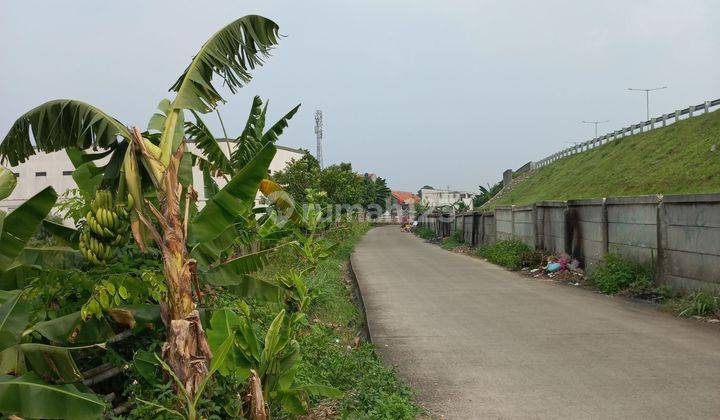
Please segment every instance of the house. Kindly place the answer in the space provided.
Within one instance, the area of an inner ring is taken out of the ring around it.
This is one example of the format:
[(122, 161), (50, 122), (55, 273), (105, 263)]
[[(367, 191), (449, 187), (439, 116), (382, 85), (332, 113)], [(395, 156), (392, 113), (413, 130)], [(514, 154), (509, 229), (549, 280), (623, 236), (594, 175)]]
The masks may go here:
[[(7, 212), (15, 209), (26, 200), (48, 186), (52, 186), (59, 195), (77, 186), (72, 177), (74, 167), (64, 151), (50, 153), (39, 153), (30, 157), (27, 161), (14, 167), (8, 167), (15, 175), (17, 179), (17, 186), (10, 196), (0, 202), (0, 210)], [(283, 170), (293, 159), (299, 159), (307, 152), (299, 149), (276, 145), (277, 151), (268, 169), (273, 173)], [(193, 184), (198, 193), (200, 206), (205, 200), (202, 173), (196, 166), (193, 170)], [(235, 140), (218, 139), (222, 150), (227, 154), (228, 140), (231, 151), (235, 146)], [(198, 149), (193, 143), (187, 142), (189, 152), (198, 154)], [(227, 182), (221, 178), (215, 178), (221, 188)], [(97, 161), (98, 165), (104, 165), (109, 158)]]

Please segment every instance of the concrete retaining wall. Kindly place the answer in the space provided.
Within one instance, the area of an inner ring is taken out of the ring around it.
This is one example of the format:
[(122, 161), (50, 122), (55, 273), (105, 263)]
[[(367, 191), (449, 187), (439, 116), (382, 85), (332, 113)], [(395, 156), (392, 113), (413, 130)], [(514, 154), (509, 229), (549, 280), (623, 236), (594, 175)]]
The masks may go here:
[(690, 290), (698, 289), (720, 291), (720, 194), (701, 195), (665, 196), (658, 209), (658, 213), (660, 253), (658, 257), (659, 280), (668, 284)]
[(469, 245), (475, 245), (473, 241), (474, 241), (474, 234), (473, 223), (474, 213), (469, 213), (462, 216), (463, 223), (463, 232), (464, 242)]
[(532, 248), (535, 248), (536, 238), (536, 228), (535, 205), (519, 207), (513, 206), (512, 211), (513, 215), (512, 220), (513, 225), (512, 230), (512, 236), (515, 238), (520, 240)]
[(562, 201), (544, 201), (536, 204), (536, 244), (538, 248), (544, 249), (554, 253), (566, 252), (565, 235), (566, 237), (566, 217), (567, 209), (566, 202)]
[(608, 228), (605, 203), (605, 199), (596, 199), (594, 200), (572, 200), (567, 202), (565, 231), (566, 237), (565, 252), (578, 259), (586, 270), (591, 271), (608, 251)]
[(540, 202), (530, 206), (497, 206), (494, 211), (453, 216), (428, 215), (419, 219), (422, 225), (434, 230), (438, 236), (447, 236), (456, 230), (462, 230), (465, 242), (474, 246), (489, 245), (501, 240), (518, 239), (533, 248), (540, 248), (555, 253), (565, 252), (578, 259), (587, 271), (592, 271), (605, 254), (612, 252), (654, 268), (658, 282), (689, 291), (700, 290), (720, 292), (720, 194), (700, 195), (616, 197), (601, 199)]
[(509, 240), (513, 238), (513, 213), (512, 206), (497, 206), (495, 210), (495, 227), (496, 241)]
[(660, 200), (659, 196), (640, 196), (634, 197), (606, 198), (608, 248), (609, 252), (616, 252), (631, 259), (645, 264), (654, 265), (658, 257), (657, 242), (658, 231), (657, 227), (658, 207)]

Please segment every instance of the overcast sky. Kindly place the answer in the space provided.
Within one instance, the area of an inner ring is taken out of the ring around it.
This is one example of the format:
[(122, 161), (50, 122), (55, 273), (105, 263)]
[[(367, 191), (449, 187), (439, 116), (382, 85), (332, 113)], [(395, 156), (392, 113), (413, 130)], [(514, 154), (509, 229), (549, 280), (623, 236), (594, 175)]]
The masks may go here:
[[(325, 164), (349, 160), (359, 172), (374, 172), (388, 179), (392, 189), (415, 191), (424, 184), (477, 191), (477, 185), (500, 180), (502, 169), (515, 168), (568, 146), (567, 142), (592, 138), (593, 126), (580, 124), (582, 120), (612, 120), (602, 127), (610, 131), (645, 118), (645, 94), (627, 91), (628, 87), (670, 86), (651, 97), (651, 113), (656, 115), (720, 97), (720, 0), (634, 1), (533, 1), (428, 0), (300, 1), (194, 1), (0, 0), (0, 134), (2, 138), (19, 115), (46, 100), (72, 98), (92, 103), (127, 124), (145, 126), (154, 109), (203, 42), (220, 27), (245, 14), (258, 13), (277, 21), (285, 37), (264, 67), (255, 72), (254, 81), (220, 108), (231, 136), (240, 134), (253, 94), (271, 99), (270, 116), (277, 118), (299, 102), (303, 106), (278, 144), (315, 150), (313, 112), (322, 108), (325, 120)], [(214, 115), (206, 117), (220, 135)]]

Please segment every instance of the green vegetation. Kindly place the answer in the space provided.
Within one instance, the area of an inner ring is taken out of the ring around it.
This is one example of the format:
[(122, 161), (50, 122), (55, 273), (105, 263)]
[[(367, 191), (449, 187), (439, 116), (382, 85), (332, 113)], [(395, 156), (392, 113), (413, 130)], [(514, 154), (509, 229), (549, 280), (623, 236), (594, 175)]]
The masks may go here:
[(613, 294), (621, 293), (638, 294), (644, 293), (649, 291), (653, 288), (653, 284), (651, 270), (639, 264), (629, 260), (616, 253), (609, 253), (603, 257), (602, 261), (598, 265), (592, 272), (589, 279), (591, 284), (604, 293)]
[[(20, 116), (0, 145), (0, 157), (14, 165), (39, 152), (67, 151), (75, 168), (73, 175), (78, 187), (58, 209), (76, 222), (75, 229), (53, 222), (49, 215), (59, 196), (49, 186), (8, 214), (0, 212), (0, 415), (30, 418), (95, 418), (117, 416), (132, 418), (287, 418), (306, 414), (318, 404), (336, 405), (350, 417), (374, 414), (408, 418), (416, 412), (410, 391), (373, 357), (372, 347), (355, 340), (362, 321), (342, 272), (354, 240), (368, 228), (348, 214), (328, 219), (316, 203), (329, 195), (306, 188), (307, 206), (296, 205), (279, 185), (265, 178), (276, 151), (274, 144), (297, 110), (297, 106), (268, 129), (265, 125), (267, 104), (255, 97), (244, 129), (227, 155), (201, 118), (223, 100), (211, 82), (217, 74), (233, 93), (251, 80), (250, 70), (261, 65), (271, 47), (277, 44), (279, 27), (261, 16), (245, 16), (216, 32), (202, 47), (171, 89), (175, 99), (161, 101), (146, 130), (127, 126), (94, 106), (75, 100), (49, 101)], [(348, 182), (355, 181), (364, 197), (375, 200), (388, 191), (383, 182), (367, 182), (345, 164), (333, 169), (326, 187), (338, 196)], [(0, 172), (0, 200), (12, 192), (17, 180), (4, 167)], [(205, 205), (199, 210), (192, 175), (193, 165), (202, 171)], [(343, 376), (329, 368), (333, 362), (358, 369)], [(198, 145), (199, 154), (186, 153), (185, 137)], [(328, 339), (348, 350), (346, 363)], [(262, 193), (265, 206), (256, 207), (257, 194)], [(222, 189), (215, 181), (218, 176), (228, 181)], [(323, 348), (331, 355), (321, 360)], [(308, 355), (306, 346), (319, 352)], [(95, 165), (108, 156), (105, 166)], [(184, 121), (188, 113), (195, 122)]]
[(680, 311), (679, 316), (716, 316), (720, 315), (720, 296), (714, 296), (705, 292), (695, 292), (682, 301), (679, 306)]
[(274, 180), (294, 199), (300, 202), (308, 202), (308, 191), (323, 191), (326, 199), (317, 202), (322, 205), (359, 205), (365, 208), (376, 206), (383, 211), (386, 209), (390, 192), (385, 179), (378, 177), (373, 180), (368, 176), (363, 176), (354, 172), (350, 163), (341, 163), (321, 169), (315, 157), (307, 153), (303, 157), (297, 160), (293, 159), (285, 169), (273, 175)]
[(494, 202), (493, 205), (506, 204), (525, 205), (544, 200), (562, 200), (650, 194), (675, 194), (720, 192), (720, 152), (711, 152), (712, 145), (720, 143), (720, 112), (714, 112), (675, 123), (667, 127), (616, 140), (595, 149), (562, 159), (539, 170), (515, 187), (511, 192)]
[(464, 237), (462, 231), (459, 230), (454, 232), (451, 236), (444, 238), (440, 246), (444, 249), (450, 250), (464, 245)]
[(414, 234), (423, 239), (427, 240), (431, 240), (435, 238), (436, 236), (435, 232), (431, 229), (424, 226), (418, 226), (413, 232)]
[(491, 262), (514, 270), (518, 270), (522, 268), (525, 254), (532, 250), (524, 243), (518, 240), (508, 240), (506, 241), (500, 241), (492, 245), (488, 245), (482, 246), (477, 249), (477, 254)]

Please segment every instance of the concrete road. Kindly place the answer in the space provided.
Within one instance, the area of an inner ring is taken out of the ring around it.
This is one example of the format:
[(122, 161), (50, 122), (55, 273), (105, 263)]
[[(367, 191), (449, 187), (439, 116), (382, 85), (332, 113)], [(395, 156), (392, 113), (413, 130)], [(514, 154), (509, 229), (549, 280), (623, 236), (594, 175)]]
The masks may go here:
[(711, 324), (675, 318), (649, 306), (572, 287), (548, 283), (516, 274), (477, 259), (449, 252), (400, 231), (396, 225), (372, 229), (357, 245), (351, 260), (365, 304), (371, 337), (384, 361), (397, 367), (401, 376), (420, 391), (420, 403), (433, 414), (452, 419), (489, 418), (598, 418), (657, 419), (720, 418), (720, 330)]

